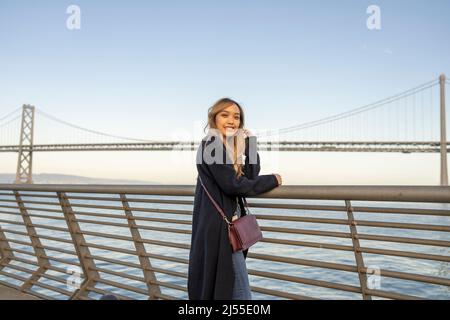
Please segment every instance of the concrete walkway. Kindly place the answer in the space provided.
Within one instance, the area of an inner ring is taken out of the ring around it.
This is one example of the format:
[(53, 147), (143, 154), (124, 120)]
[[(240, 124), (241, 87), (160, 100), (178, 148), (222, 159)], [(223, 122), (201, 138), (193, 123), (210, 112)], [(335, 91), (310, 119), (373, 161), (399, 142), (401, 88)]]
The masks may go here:
[(12, 288), (4, 286), (0, 284), (0, 300), (40, 300), (40, 299), (34, 296), (24, 293)]

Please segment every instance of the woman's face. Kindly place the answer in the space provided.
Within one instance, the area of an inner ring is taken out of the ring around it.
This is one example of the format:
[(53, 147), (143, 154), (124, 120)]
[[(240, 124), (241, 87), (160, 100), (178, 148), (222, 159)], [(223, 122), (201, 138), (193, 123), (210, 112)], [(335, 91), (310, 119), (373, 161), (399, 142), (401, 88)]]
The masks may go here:
[(240, 109), (236, 104), (232, 104), (218, 113), (215, 118), (216, 128), (221, 132), (223, 136), (231, 136), (235, 134), (238, 130), (240, 123)]

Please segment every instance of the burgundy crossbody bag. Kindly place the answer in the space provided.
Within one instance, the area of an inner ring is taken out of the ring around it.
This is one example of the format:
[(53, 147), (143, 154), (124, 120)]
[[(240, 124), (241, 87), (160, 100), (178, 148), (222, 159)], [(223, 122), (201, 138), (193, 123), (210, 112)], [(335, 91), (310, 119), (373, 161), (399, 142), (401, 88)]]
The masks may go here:
[(255, 216), (250, 213), (247, 202), (245, 198), (243, 198), (245, 205), (247, 208), (247, 214), (231, 222), (229, 221), (223, 211), (220, 207), (212, 197), (203, 183), (199, 175), (198, 176), (202, 186), (213, 204), (226, 222), (228, 226), (228, 234), (233, 253), (240, 250), (246, 250), (257, 242), (263, 239), (262, 233)]

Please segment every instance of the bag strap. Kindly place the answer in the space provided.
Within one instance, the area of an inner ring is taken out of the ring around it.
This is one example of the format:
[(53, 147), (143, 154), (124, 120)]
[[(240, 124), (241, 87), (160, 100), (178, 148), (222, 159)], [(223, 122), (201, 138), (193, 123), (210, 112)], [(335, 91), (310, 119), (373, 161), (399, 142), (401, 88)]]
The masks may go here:
[(244, 204), (247, 210), (247, 214), (251, 214), (249, 208), (248, 204), (245, 197), (242, 197)]
[(237, 204), (240, 208), (240, 203), (239, 198), (241, 198), (244, 206), (244, 211), (245, 211), (247, 215), (251, 214), (250, 209), (249, 211), (249, 206), (247, 202), (245, 197), (243, 196), (241, 197), (236, 197)]
[(213, 204), (221, 215), (222, 217), (227, 223), (229, 225), (231, 224), (227, 218), (223, 211), (220, 207), (212, 197), (203, 183), (201, 178), (199, 174), (198, 177), (202, 186)]

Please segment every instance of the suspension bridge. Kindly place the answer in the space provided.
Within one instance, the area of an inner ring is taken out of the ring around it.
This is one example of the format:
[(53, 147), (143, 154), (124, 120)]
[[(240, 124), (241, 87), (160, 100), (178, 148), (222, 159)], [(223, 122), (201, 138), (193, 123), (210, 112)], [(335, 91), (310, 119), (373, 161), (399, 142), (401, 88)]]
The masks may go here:
[[(441, 165), (441, 186), (282, 186), (258, 196), (249, 203), (264, 232), (264, 237), (247, 256), (252, 295), (259, 299), (445, 299), (449, 297), (450, 279), (448, 273), (450, 238), (450, 189), (447, 185), (447, 154), (445, 101), (446, 79), (442, 77), (385, 99), (330, 117), (282, 129), (258, 132), (258, 149), (270, 151), (306, 151), (440, 153)], [(101, 299), (112, 294), (119, 300), (141, 299), (158, 300), (188, 299), (187, 282), (195, 186), (135, 185), (32, 184), (32, 158), (34, 152), (76, 151), (195, 150), (199, 141), (162, 141), (131, 138), (93, 130), (59, 119), (31, 105), (26, 105), (0, 118), (0, 152), (18, 152), (16, 184), (0, 184), (0, 299), (62, 299), (85, 300)]]
[[(390, 152), (413, 153), (440, 153), (441, 163), (441, 185), (448, 186), (447, 155), (449, 148), (446, 138), (446, 124), (445, 101), (446, 87), (450, 82), (442, 75), (436, 79), (384, 99), (338, 114), (321, 119), (281, 129), (256, 132), (258, 139), (258, 151), (286, 151), (301, 152), (311, 151), (340, 152)], [(18, 159), (16, 175), (16, 183), (32, 183), (32, 156), (34, 152), (91, 151), (195, 151), (200, 141), (172, 141), (154, 140), (121, 136), (89, 129), (58, 118), (30, 105), (25, 105), (0, 118), (0, 152), (18, 152)]]

